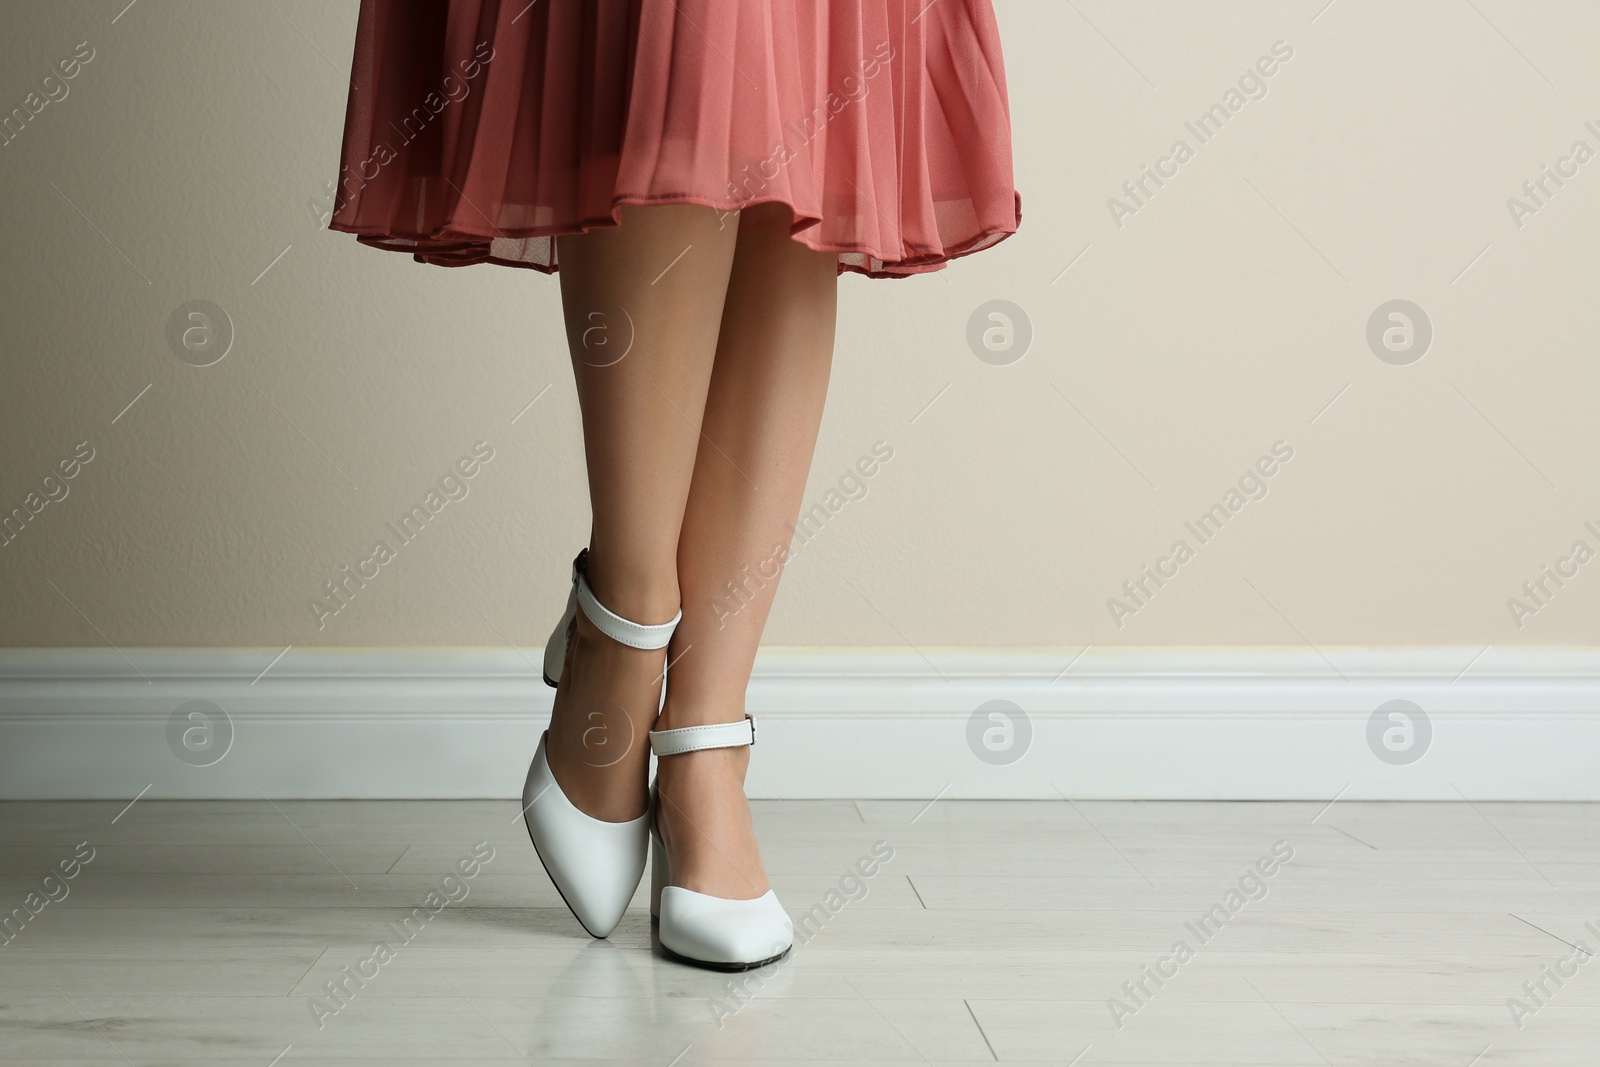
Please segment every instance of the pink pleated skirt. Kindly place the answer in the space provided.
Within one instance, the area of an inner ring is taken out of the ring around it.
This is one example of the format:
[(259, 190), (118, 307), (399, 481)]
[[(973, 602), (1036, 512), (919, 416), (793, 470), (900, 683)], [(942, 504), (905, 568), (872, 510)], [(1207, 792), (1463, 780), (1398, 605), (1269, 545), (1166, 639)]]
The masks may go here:
[(376, 247), (412, 253), (421, 262), (450, 266), (487, 262), (557, 271), (557, 236), (618, 224), (623, 204), (696, 204), (728, 212), (773, 201), (791, 208), (793, 239), (838, 257), (839, 270), (887, 278), (922, 273), (1004, 239), (1021, 223), (1021, 199), (1014, 187), (1007, 92), (1000, 43), (989, 0), (362, 0), (334, 213), (329, 226)]

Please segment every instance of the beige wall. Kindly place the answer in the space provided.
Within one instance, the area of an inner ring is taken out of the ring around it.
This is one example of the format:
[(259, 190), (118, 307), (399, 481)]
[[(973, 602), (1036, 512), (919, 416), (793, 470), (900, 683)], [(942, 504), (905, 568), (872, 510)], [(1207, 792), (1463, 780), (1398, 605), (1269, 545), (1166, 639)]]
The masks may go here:
[[(1593, 644), (1600, 635), (1600, 561), (1587, 564), (1518, 629), (1506, 601), (1580, 540), (1600, 550), (1596, 238), (1600, 231), (1600, 160), (1590, 161), (1518, 227), (1506, 200), (1579, 141), (1600, 150), (1600, 9), (1583, 2), (1335, 2), (1221, 4), (998, 0), (1011, 80), (1024, 228), (1014, 239), (939, 276), (899, 282), (844, 278), (837, 370), (808, 498), (814, 504), (879, 440), (895, 454), (795, 560), (767, 636), (781, 645), (1377, 644)], [(18, 505), (85, 440), (95, 456), (0, 553), (0, 645), (537, 645), (552, 622), (587, 521), (577, 423), (553, 278), (494, 267), (438, 270), (321, 230), (313, 209), (337, 163), (355, 4), (304, 0), (218, 4), (143, 0), (112, 24), (122, 0), (13, 9), (0, 45), (0, 109), (10, 110), (82, 40), (95, 56), (0, 154), (0, 199), (6, 218), (0, 509)], [(481, 439), (494, 458), (349, 606), (319, 629), (308, 602)], [(226, 359), (203, 369), (179, 361), (165, 339), (169, 314), (194, 298), (223, 306), (238, 334)], [(1399, 297), (1425, 308), (1435, 334), (1425, 358), (1403, 367), (1378, 360), (1364, 338), (1373, 309)], [(965, 342), (968, 315), (991, 298), (1024, 308), (1035, 337), (1014, 365), (980, 362)], [(1282, 440), (1294, 454), (1204, 546), (1184, 528)], [(1203, 146), (1185, 128), (1281, 39), (1294, 53)], [(1119, 629), (1106, 601), (1183, 536), (1198, 551)], [(1115, 223), (1106, 201), (1183, 137), (1197, 151), (1139, 210)]]

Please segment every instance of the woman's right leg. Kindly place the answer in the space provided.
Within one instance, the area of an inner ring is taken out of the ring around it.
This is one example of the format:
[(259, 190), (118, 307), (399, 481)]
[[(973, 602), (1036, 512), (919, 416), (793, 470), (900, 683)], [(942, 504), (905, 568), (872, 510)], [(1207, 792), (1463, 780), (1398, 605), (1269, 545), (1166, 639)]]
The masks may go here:
[[(781, 203), (746, 208), (741, 214), (734, 276), (730, 284), (705, 420), (707, 436), (718, 448), (702, 447), (684, 520), (677, 569), (683, 589), (684, 615), (670, 646), (674, 658), (659, 730), (738, 721), (745, 713), (746, 688), (801, 505), (824, 405), (834, 344), (837, 295), (837, 255), (811, 250), (791, 236), (792, 213)], [(743, 787), (751, 749), (739, 747), (680, 753), (658, 763), (659, 827), (672, 855), (672, 884), (713, 896), (741, 900), (759, 897), (769, 888)]]
[[(696, 206), (623, 207), (622, 225), (557, 239), (565, 322), (581, 411), (593, 519), (585, 577), (600, 602), (623, 617), (646, 624), (670, 621), (679, 608), (677, 565), (678, 539), (701, 438), (700, 430), (737, 234), (737, 218)], [(547, 755), (555, 778), (573, 804), (594, 818), (620, 823), (642, 815), (647, 807), (648, 732), (657, 717), (665, 653), (629, 648), (602, 635), (580, 611), (553, 709)]]

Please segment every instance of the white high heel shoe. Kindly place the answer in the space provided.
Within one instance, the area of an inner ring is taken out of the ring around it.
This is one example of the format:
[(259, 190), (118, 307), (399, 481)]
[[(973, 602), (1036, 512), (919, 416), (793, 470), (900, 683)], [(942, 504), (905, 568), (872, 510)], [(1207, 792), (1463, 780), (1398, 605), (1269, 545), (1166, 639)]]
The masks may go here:
[[(571, 803), (552, 774), (547, 757), (548, 730), (541, 738), (529, 769), (522, 797), (525, 822), (537, 855), (563, 899), (585, 930), (597, 939), (607, 937), (619, 923), (639, 883), (647, 856), (650, 817), (648, 813), (628, 822), (608, 822), (590, 817)], [(547, 643), (543, 670), (546, 683), (556, 686), (576, 627), (578, 609), (607, 637), (640, 650), (665, 648), (681, 616), (681, 610), (668, 624), (646, 625), (632, 622), (606, 609), (591, 592), (584, 575), (588, 549), (583, 550), (573, 563), (573, 587), (565, 613)]]
[[(758, 898), (743, 900), (714, 897), (671, 884), (670, 861), (655, 821), (660, 806), (658, 791), (652, 783), (650, 817), (652, 848), (651, 914), (658, 923), (660, 943), (669, 955), (682, 961), (715, 970), (742, 971), (761, 967), (786, 957), (793, 945), (793, 924), (771, 889)], [(753, 745), (756, 737), (753, 719), (747, 715), (743, 721), (649, 732), (651, 746), (658, 759), (698, 750)]]

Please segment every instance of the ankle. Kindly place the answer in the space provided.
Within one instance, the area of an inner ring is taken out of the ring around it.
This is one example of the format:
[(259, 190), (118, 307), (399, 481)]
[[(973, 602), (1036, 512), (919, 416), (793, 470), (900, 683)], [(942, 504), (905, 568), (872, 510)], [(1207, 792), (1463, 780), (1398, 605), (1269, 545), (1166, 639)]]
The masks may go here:
[(550, 728), (552, 747), (563, 763), (580, 762), (599, 769), (619, 764), (623, 770), (636, 766), (641, 778), (648, 763), (648, 731), (652, 729), (659, 707), (664, 659), (663, 650), (642, 650), (618, 643), (600, 631), (581, 611), (577, 617), (577, 630), (568, 652), (553, 707)]
[(576, 616), (576, 630), (569, 656), (576, 660), (585, 660), (602, 674), (607, 675), (622, 670), (633, 676), (648, 668), (648, 673), (658, 683), (663, 679), (662, 667), (666, 660), (666, 648), (642, 649), (622, 643), (601, 630), (581, 609)]
[(708, 749), (676, 754), (658, 762), (657, 769), (657, 779), (669, 783), (685, 779), (692, 779), (712, 768), (727, 768), (733, 770), (741, 782), (749, 765), (750, 749), (747, 745), (727, 748)]
[(649, 727), (640, 714), (614, 705), (592, 705), (587, 708), (559, 707), (552, 712), (549, 729), (551, 748), (558, 753), (563, 762), (580, 763), (599, 769), (617, 766), (620, 774), (634, 768), (642, 775), (648, 766), (649, 748), (647, 739)]
[(675, 700), (669, 687), (669, 692), (653, 728), (658, 731), (688, 727), (738, 722), (746, 717), (743, 700), (703, 701), (685, 701), (680, 698)]
[(622, 561), (601, 561), (591, 554), (584, 567), (584, 577), (596, 598), (612, 612), (634, 622), (651, 625), (667, 622), (679, 612), (681, 596), (674, 568), (641, 567)]

